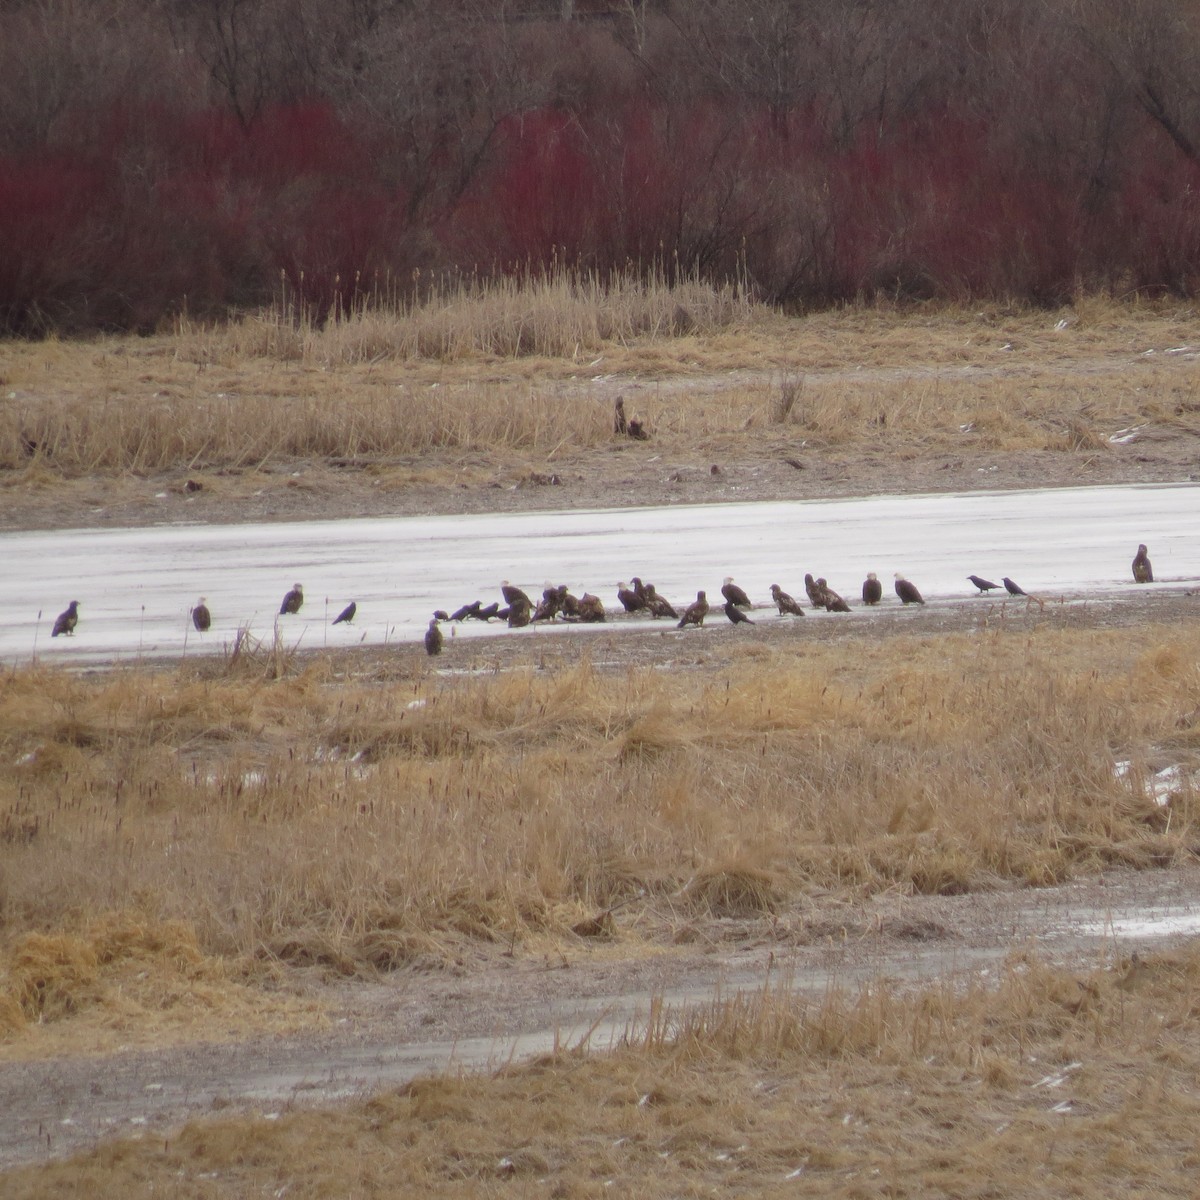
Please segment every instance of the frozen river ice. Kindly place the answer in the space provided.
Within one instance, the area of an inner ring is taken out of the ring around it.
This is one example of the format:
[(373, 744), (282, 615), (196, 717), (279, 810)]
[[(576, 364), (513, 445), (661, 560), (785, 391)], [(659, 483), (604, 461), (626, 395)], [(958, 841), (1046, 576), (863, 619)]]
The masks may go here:
[[(617, 582), (639, 574), (679, 607), (703, 587), (716, 596), (724, 576), (732, 574), (758, 604), (767, 604), (772, 582), (803, 599), (803, 575), (810, 570), (855, 603), (866, 571), (876, 570), (893, 605), (892, 575), (902, 570), (931, 601), (950, 601), (974, 594), (966, 575), (1011, 576), (1030, 592), (1073, 596), (1133, 587), (1129, 565), (1139, 542), (1147, 542), (1159, 587), (1200, 579), (1200, 485), (1153, 485), (577, 511), (360, 519), (339, 521), (28, 532), (0, 535), (0, 658), (87, 661), (181, 654), (218, 650), (244, 625), (256, 636), (269, 638), (282, 596), (298, 580), (307, 600), (300, 614), (279, 619), (284, 641), (303, 648), (417, 640), (435, 607), (450, 610), (473, 599), (499, 600), (499, 581), (509, 579), (536, 597), (546, 580), (597, 593), (612, 610)], [(81, 601), (76, 637), (49, 639), (52, 621), (72, 598)], [(203, 637), (190, 629), (189, 609), (203, 594), (213, 614), (213, 629)], [(351, 599), (359, 605), (354, 625), (331, 627), (328, 622)], [(458, 636), (479, 636), (490, 627), (468, 621)]]

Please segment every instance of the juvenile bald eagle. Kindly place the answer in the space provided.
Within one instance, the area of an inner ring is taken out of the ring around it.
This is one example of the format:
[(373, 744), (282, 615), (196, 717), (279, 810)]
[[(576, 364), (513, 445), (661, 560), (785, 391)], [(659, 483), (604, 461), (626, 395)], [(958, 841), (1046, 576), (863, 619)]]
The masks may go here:
[(688, 625), (702, 626), (709, 609), (705, 591), (701, 590), (697, 594), (697, 599), (686, 608), (678, 623), (678, 628), (683, 628)]
[(334, 625), (341, 623), (352, 623), (357, 611), (357, 607), (356, 602), (352, 601), (336, 616), (332, 623)]
[(424, 636), (425, 649), (428, 655), (433, 656), (440, 654), (443, 648), (444, 638), (436, 617), (431, 619)]
[(561, 610), (561, 597), (558, 587), (547, 582), (544, 588), (542, 597), (531, 616), (533, 621), (553, 620)]
[(882, 596), (882, 585), (875, 572), (869, 572), (862, 586), (862, 598), (865, 605), (872, 606), (880, 603)]
[(207, 632), (211, 625), (211, 614), (206, 604), (206, 599), (202, 596), (191, 612), (193, 626), (199, 632)]
[(579, 614), (578, 620), (582, 623), (603, 623), (606, 619), (606, 613), (602, 601), (598, 596), (585, 592), (578, 602)]
[(821, 592), (823, 604), (827, 611), (834, 612), (850, 612), (850, 605), (837, 593), (829, 588), (825, 579), (821, 578), (817, 580), (817, 585)]
[(1153, 582), (1153, 572), (1145, 544), (1140, 544), (1132, 564), (1133, 577), (1136, 583), (1146, 583)]
[(981, 593), (986, 593), (1000, 586), (995, 583), (973, 574), (967, 577), (969, 581), (973, 583)]
[(895, 589), (896, 593), (904, 605), (915, 604), (924, 605), (925, 602), (918, 588), (900, 573), (895, 572)]
[(783, 591), (779, 584), (772, 584), (770, 588), (771, 594), (781, 616), (787, 614), (803, 616), (803, 610), (791, 595)]
[(728, 603), (744, 608), (753, 608), (752, 604), (748, 596), (742, 588), (733, 582), (733, 576), (725, 577), (721, 590), (722, 595)]
[(533, 609), (527, 597), (524, 601), (518, 598), (508, 605), (507, 623), (509, 628), (518, 628), (528, 626), (532, 618)]
[(646, 584), (646, 605), (653, 617), (666, 617), (672, 619), (677, 619), (679, 615), (672, 605), (663, 597), (658, 594), (653, 584)]
[(617, 583), (617, 596), (626, 613), (633, 613), (646, 607), (644, 601), (634, 590), (627, 587), (625, 583), (622, 581)]
[(806, 592), (813, 606), (817, 608), (821, 608), (825, 606), (821, 588), (811, 573), (806, 573), (804, 580)]
[(298, 613), (304, 602), (303, 590), (301, 583), (296, 583), (290, 591), (285, 595), (279, 611), (281, 615)]
[(559, 589), (560, 599), (560, 606), (564, 617), (576, 619), (580, 617), (580, 610), (581, 600), (570, 592), (567, 585), (560, 585)]
[(723, 607), (726, 616), (733, 624), (744, 623), (756, 623), (731, 601), (727, 601)]
[(1024, 596), (1028, 594), (1009, 577), (1003, 577), (1002, 580), (1003, 585), (1009, 594), (1015, 596)]
[(635, 595), (642, 601), (644, 606), (646, 605), (647, 595), (647, 588), (640, 578), (635, 576), (630, 581), (631, 588)]
[(51, 632), (51, 637), (56, 637), (60, 635), (73, 635), (78, 621), (78, 607), (80, 603), (76, 600), (72, 600), (67, 609), (58, 615)]

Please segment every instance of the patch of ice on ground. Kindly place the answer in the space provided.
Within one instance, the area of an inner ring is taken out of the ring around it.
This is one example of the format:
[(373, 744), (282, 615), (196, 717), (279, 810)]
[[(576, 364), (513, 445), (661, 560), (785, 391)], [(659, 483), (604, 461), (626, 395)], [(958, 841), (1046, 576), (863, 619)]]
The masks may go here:
[[(1193, 536), (1200, 489), (1195, 484), (1078, 488), (623, 509), (13, 533), (0, 535), (0, 552), (13, 568), (0, 576), (0, 661), (104, 661), (229, 652), (242, 628), (270, 648), (277, 628), (281, 650), (420, 642), (434, 609), (451, 609), (474, 599), (498, 600), (502, 578), (538, 589), (547, 578), (598, 594), (610, 610), (616, 607), (616, 582), (638, 574), (679, 607), (703, 588), (715, 597), (725, 576), (732, 575), (765, 610), (773, 581), (796, 595), (806, 571), (826, 578), (833, 589), (853, 599), (869, 569), (886, 579), (898, 569), (910, 577), (931, 603), (995, 603), (973, 595), (966, 575), (1011, 576), (1029, 592), (1058, 599), (1134, 588), (1129, 566), (1138, 543), (1147, 542), (1157, 572), (1177, 582), (1200, 578), (1200, 542)], [(79, 625), (73, 637), (49, 638), (54, 618), (73, 598), (81, 601)], [(278, 617), (280, 601), (296, 579), (305, 584), (306, 602), (300, 614)], [(189, 608), (206, 595), (214, 626), (203, 636), (190, 627)], [(330, 620), (353, 598), (359, 606), (354, 626), (330, 626)], [(497, 633), (496, 627), (465, 621), (457, 639)], [(512, 632), (537, 638), (539, 628)], [(1171, 583), (1138, 586), (1142, 593)]]

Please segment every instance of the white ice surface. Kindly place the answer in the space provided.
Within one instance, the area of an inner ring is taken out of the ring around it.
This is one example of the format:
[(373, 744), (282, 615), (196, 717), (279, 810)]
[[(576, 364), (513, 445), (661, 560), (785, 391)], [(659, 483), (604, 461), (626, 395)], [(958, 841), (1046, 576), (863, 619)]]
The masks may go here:
[[(617, 607), (615, 584), (638, 574), (678, 606), (703, 588), (717, 598), (723, 577), (732, 574), (758, 604), (768, 604), (771, 582), (803, 599), (803, 575), (809, 570), (856, 604), (865, 572), (875, 570), (885, 585), (885, 603), (896, 606), (891, 576), (901, 570), (932, 600), (978, 603), (966, 575), (1011, 576), (1030, 593), (1076, 598), (1099, 592), (1135, 589), (1129, 567), (1139, 542), (1147, 542), (1160, 587), (1200, 578), (1200, 487), (1192, 485), (1087, 488), (542, 513), (382, 518), (337, 521), (11, 533), (0, 535), (0, 660), (25, 661), (35, 651), (48, 661), (180, 654), (220, 649), (242, 624), (269, 638), (281, 598), (296, 580), (305, 586), (303, 612), (279, 621), (285, 642), (307, 648), (418, 639), (435, 607), (451, 610), (471, 600), (498, 601), (500, 580), (508, 579), (537, 596), (546, 580), (598, 594), (610, 610)], [(74, 638), (49, 639), (51, 623), (71, 598), (81, 601), (79, 627)], [(213, 629), (204, 637), (191, 630), (187, 613), (202, 594), (213, 613)], [(331, 627), (327, 623), (352, 598), (359, 603), (354, 625)], [(467, 621), (457, 635), (478, 636), (490, 627)], [(870, 619), (870, 611), (856, 608), (855, 619)]]

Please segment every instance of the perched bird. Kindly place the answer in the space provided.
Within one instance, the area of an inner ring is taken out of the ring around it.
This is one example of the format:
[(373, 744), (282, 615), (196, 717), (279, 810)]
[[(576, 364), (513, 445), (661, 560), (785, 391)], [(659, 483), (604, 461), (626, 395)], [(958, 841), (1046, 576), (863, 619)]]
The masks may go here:
[(973, 574), (967, 577), (977, 588), (980, 593), (986, 593), (1000, 586), (1000, 585)]
[(508, 580), (503, 580), (501, 584), (501, 589), (505, 604), (511, 607), (514, 602), (522, 601), (532, 610), (533, 603), (527, 594), (521, 589), (510, 584)]
[(635, 576), (631, 579), (630, 584), (631, 588), (636, 596), (645, 604), (647, 593), (647, 588), (640, 578)]
[(804, 616), (803, 611), (800, 606), (791, 595), (783, 591), (779, 584), (771, 584), (770, 589), (773, 599), (777, 606), (780, 615), (790, 614)]
[(644, 600), (632, 589), (626, 587), (625, 583), (622, 581), (617, 583), (617, 596), (626, 613), (632, 613), (645, 608)]
[(875, 572), (869, 572), (862, 586), (862, 598), (865, 605), (872, 606), (880, 603), (882, 596), (882, 585)]
[(1139, 544), (1137, 552), (1132, 564), (1133, 577), (1136, 583), (1146, 583), (1153, 582), (1153, 572), (1145, 544)]
[(206, 604), (205, 598), (201, 597), (198, 603), (191, 611), (192, 622), (196, 631), (205, 632), (209, 630), (211, 625), (211, 614)]
[(537, 605), (532, 615), (532, 621), (553, 620), (561, 610), (561, 598), (560, 589), (554, 585), (546, 582), (542, 598)]
[(1024, 596), (1028, 594), (1009, 577), (1003, 577), (1002, 580), (1003, 585), (1008, 593), (1013, 596)]
[(727, 600), (723, 607), (725, 614), (731, 623), (735, 624), (742, 623), (756, 623), (744, 613), (744, 612), (731, 601)]
[(697, 594), (697, 599), (686, 608), (678, 623), (678, 628), (683, 628), (690, 624), (698, 626), (702, 626), (709, 609), (705, 591), (701, 590)]
[(450, 616), (450, 620), (457, 622), (473, 617), (477, 617), (482, 607), (482, 602), (478, 599), (469, 604), (462, 606), (454, 611)]
[(336, 616), (332, 623), (334, 625), (341, 623), (351, 623), (355, 616), (357, 608), (356, 602), (352, 601)]
[(570, 592), (567, 585), (559, 585), (560, 605), (564, 618), (579, 619), (581, 615), (580, 610), (581, 600)]
[(518, 598), (508, 605), (507, 622), (509, 628), (518, 628), (528, 626), (532, 618), (533, 608), (527, 597), (524, 601)]
[(301, 583), (296, 583), (291, 590), (285, 595), (279, 611), (281, 615), (298, 613), (304, 602), (303, 590)]
[(583, 623), (603, 623), (606, 619), (606, 615), (602, 600), (597, 596), (586, 592), (578, 599), (579, 621)]
[(66, 610), (58, 615), (51, 632), (51, 637), (56, 637), (63, 634), (72, 636), (78, 621), (78, 607), (80, 603), (76, 600), (72, 600)]
[(653, 584), (646, 584), (646, 605), (653, 617), (666, 617), (672, 619), (677, 619), (679, 615), (672, 605), (663, 597), (658, 594)]
[(895, 592), (904, 605), (915, 604), (924, 605), (925, 602), (918, 588), (900, 573), (895, 572)]
[(752, 608), (753, 606), (748, 596), (742, 588), (733, 582), (733, 577), (729, 576), (724, 579), (721, 592), (727, 602), (742, 608)]
[(444, 639), (436, 617), (431, 619), (424, 636), (425, 649), (428, 655), (433, 656), (442, 653)]
[(806, 592), (813, 606), (819, 608), (824, 607), (824, 601), (821, 593), (821, 589), (811, 573), (807, 573), (804, 580)]
[(834, 612), (850, 612), (850, 605), (837, 593), (829, 588), (825, 579), (821, 578), (816, 581), (822, 597), (822, 602), (827, 611)]

